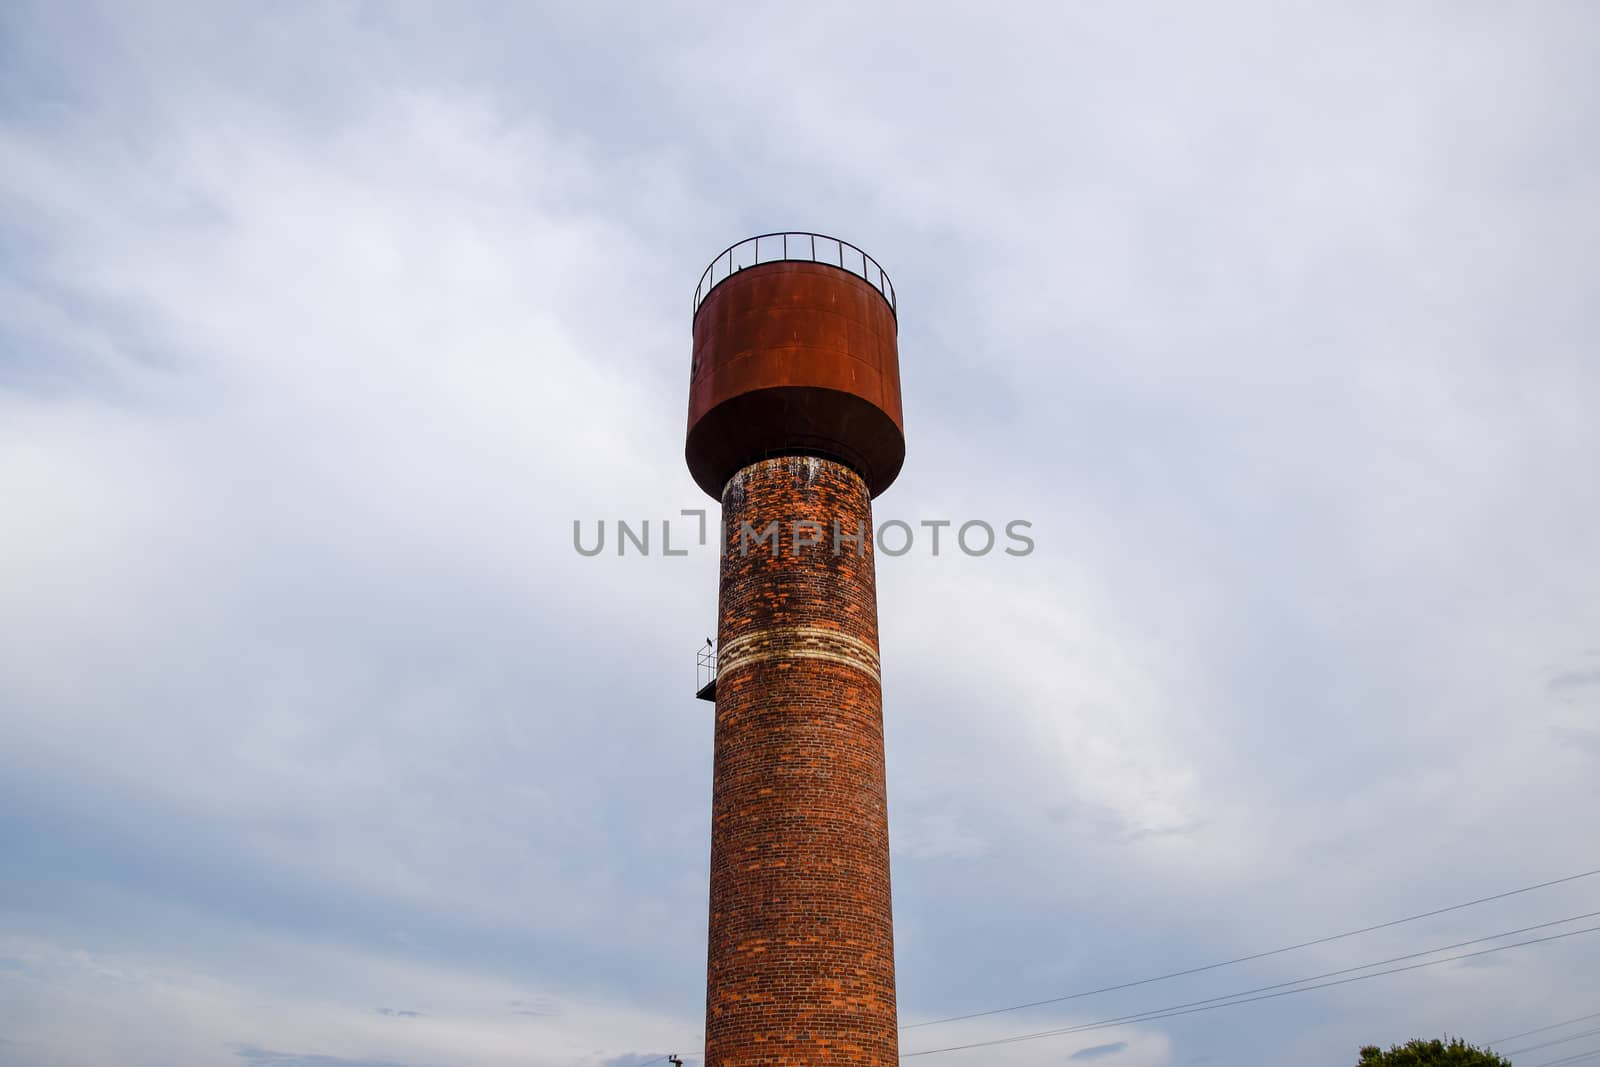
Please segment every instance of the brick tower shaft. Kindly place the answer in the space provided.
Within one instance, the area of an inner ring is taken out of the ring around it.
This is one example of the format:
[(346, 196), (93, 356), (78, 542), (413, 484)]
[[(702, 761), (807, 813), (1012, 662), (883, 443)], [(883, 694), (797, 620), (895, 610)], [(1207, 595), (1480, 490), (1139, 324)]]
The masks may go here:
[(898, 1053), (882, 706), (871, 504), (898, 476), (905, 454), (899, 378), (897, 305), (893, 285), (875, 259), (847, 243), (812, 233), (767, 234), (732, 246), (713, 260), (696, 292), (685, 456), (695, 483), (722, 503), (724, 536), (714, 677), (696, 694), (716, 703), (705, 1067), (897, 1067)]
[(814, 457), (781, 457), (756, 462), (733, 475), (722, 495), (725, 544), (720, 589), (706, 1046), (707, 1067), (837, 1063), (890, 1066), (898, 1063), (883, 735), (870, 497), (861, 477), (844, 464)]

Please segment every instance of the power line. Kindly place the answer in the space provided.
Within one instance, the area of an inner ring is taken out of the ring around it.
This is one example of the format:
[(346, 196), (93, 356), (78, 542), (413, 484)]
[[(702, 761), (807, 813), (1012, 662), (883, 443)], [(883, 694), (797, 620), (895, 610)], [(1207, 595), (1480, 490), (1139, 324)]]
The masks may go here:
[[(1387, 975), (1411, 971), (1500, 952), (1515, 948), (1555, 941), (1590, 932), (1600, 932), (1600, 925), (1567, 932), (1387, 970), (1253, 996), (1245, 996), (1249, 991), (1118, 1017), (1066, 1027), (902, 1054), (901, 1059), (969, 1049), (1015, 1043), (1094, 1030), (1127, 1023), (1152, 1021), (1214, 1010), (1352, 983)], [(1224, 999), (1227, 1003), (1213, 1003)]]
[(1600, 1048), (1586, 1052), (1554, 1060), (1545, 1061), (1532, 1067), (1558, 1067), (1558, 1065), (1568, 1064), (1595, 1057), (1600, 1055)]
[[(1593, 927), (1468, 954), (1317, 985), (1304, 985), (1327, 978), (1570, 922), (1600, 914), (1591, 912), (1376, 962), (1179, 1005), (1072, 1027), (964, 1045), (903, 1054), (909, 1057), (1029, 1040), (1101, 1028), (1126, 1022), (1151, 1021), (1263, 1000), (1441, 964), (1600, 930)], [(1600, 868), (1361, 928), (1217, 963), (1039, 1001), (905, 1025), (901, 1031), (999, 1014), (1151, 984), (1285, 953), (1388, 928), (1600, 874)], [(1600, 1016), (1597, 1012), (1496, 1039), (1490, 1045), (1536, 1034)], [(1594, 1034), (1598, 1029), (1521, 1050), (1520, 1054)], [(1578, 1057), (1553, 1061), (1539, 1067), (1551, 1067), (1600, 1053), (1598, 1049)], [(649, 1067), (673, 1058), (669, 1054), (633, 1067)], [(1263, 996), (1250, 996), (1286, 986), (1303, 986)]]
[(1506, 1056), (1519, 1055), (1586, 1037), (1593, 1036), (1600, 1033), (1600, 1028), (1577, 1033), (1570, 1036), (1515, 1050), (1509, 1050), (1500, 1054)]
[[(1600, 915), (1598, 911), (1525, 927), (1407, 954), (1356, 966), (1348, 967), (1298, 979), (1280, 982), (1224, 995), (1207, 998), (1175, 1006), (1184, 1008), (1234, 999), (1285, 987), (1300, 985), (1342, 975), (1353, 973), (1451, 950), (1552, 927)], [(1159, 1012), (1170, 1009), (1154, 1009)]]
[(1600, 874), (1598, 868), (1576, 874), (1373, 925), (1237, 958), (1139, 980), (1024, 1003), (910, 1024), (900, 1027), (902, 1031), (1012, 1012), (1146, 985), (1278, 955), (1400, 925)]
[[(1383, 965), (1400, 960), (1447, 950), (1496, 938), (1547, 927), (1600, 914), (1600, 912), (1595, 912), (1525, 928), (1507, 932), (1449, 946), (1442, 946), (1438, 948), (1365, 965), (1340, 971), (1329, 972), (1323, 975), (1314, 976), (1252, 990), (1243, 991), (1203, 1001), (1190, 1002), (1189, 1004), (1172, 1006), (1176, 1008), (1184, 1008), (1221, 1000), (1231, 1002), (1214, 1004), (1213, 1008), (1228, 1007), (1235, 1003), (1249, 1003), (1253, 1000), (1271, 998), (1263, 997), (1254, 997), (1249, 1000), (1235, 1000), (1249, 994), (1277, 988), (1286, 985), (1297, 985), (1336, 975)], [(1486, 1047), (1491, 1048), (1496, 1045), (1522, 1037), (1530, 1036), (1591, 1019), (1600, 1018), (1600, 1012), (1596, 1012), (1499, 1038), (1486, 1043)], [(1600, 1033), (1600, 1028), (1582, 1032), (1559, 1040), (1515, 1050), (1499, 1053), (1504, 1056), (1521, 1055), (1544, 1048)], [(1600, 1048), (1591, 1051), (1537, 1065), (1537, 1067), (1553, 1067), (1600, 1055)], [(1098, 1023), (1084, 1024), (1082, 1029), (1100, 1028), (1126, 1021), (1153, 1021), (1136, 1016), (1128, 1016), (1118, 1020), (1104, 1020)], [(1157, 1018), (1173, 1017), (1162, 1013), (1172, 1011), (1171, 1007), (1140, 1014), (1143, 1016), (1153, 1016)], [(655, 1064), (673, 1059), (669, 1054), (633, 1067), (651, 1067)], [(906, 1056), (915, 1056), (928, 1055), (944, 1051), (952, 1051), (956, 1049), (936, 1049), (904, 1054)], [(1028, 1040), (1033, 1035), (1024, 1035), (1020, 1038), (1000, 1039), (1002, 1041)], [(1589, 928), (1585, 930), (1570, 931), (1570, 935), (1600, 929), (1600, 928)], [(1315, 988), (1325, 988), (1323, 985), (1304, 989), (1290, 990), (1290, 992), (1303, 992)], [(1522, 944), (1538, 943), (1556, 938), (1544, 938)], [(1174, 1015), (1188, 1014), (1192, 1012), (1184, 1011), (1172, 1013)], [(1509, 948), (1520, 947), (1520, 945), (1507, 945), (1500, 948)], [(1453, 960), (1439, 960), (1432, 963), (1445, 963)], [(694, 1052), (693, 1056), (702, 1056), (703, 1052)], [(1362, 977), (1379, 977), (1379, 973)], [(1066, 1032), (1075, 1032), (1077, 1028), (1069, 1028)], [(1455, 959), (1468, 958), (1464, 956), (1451, 958)], [(962, 1049), (978, 1046), (961, 1046)], [(1416, 968), (1402, 968), (1398, 970), (1407, 970)], [(1481, 952), (1467, 955), (1481, 955)], [(1049, 1036), (1044, 1033), (1036, 1036)], [(1343, 983), (1328, 983), (1334, 985)], [(1050, 1034), (1058, 1033), (1053, 1030)], [(1569, 935), (1558, 935), (1564, 937)]]
[(1563, 1027), (1578, 1022), (1596, 1018), (1600, 1018), (1600, 1012), (1596, 1012), (1519, 1033), (1496, 1039), (1490, 1042), (1490, 1046)]
[[(1031, 1033), (903, 1054), (903, 1058), (1020, 1042), (1099, 1029), (1122, 1024), (1153, 1021), (1198, 1013), (1352, 983), (1372, 978), (1415, 970), (1504, 951), (1513, 948), (1559, 940), (1583, 933), (1600, 931), (1600, 925), (1516, 943), (1369, 974), (1255, 996), (1246, 996), (1247, 991), (1118, 1017)], [(1224, 999), (1227, 1003), (1213, 1003)]]
[[(1564, 1043), (1567, 1041), (1595, 1034), (1600, 1034), (1600, 1029), (1597, 1029), (1573, 1035), (1571, 1037), (1562, 1039), (1560, 1041), (1550, 1042), (1543, 1045), (1538, 1045), (1518, 1050), (1500, 1053), (1503, 1056), (1521, 1055), (1533, 1051), (1556, 1044)], [(1552, 1061), (1546, 1061), (1544, 1064), (1536, 1065), (1536, 1067), (1558, 1067), (1562, 1065), (1575, 1062), (1600, 1055), (1600, 1049), (1596, 1049), (1588, 1052), (1582, 1053)], [(1582, 1016), (1559, 1023), (1524, 1032), (1518, 1035), (1512, 1035), (1512, 1037), (1525, 1036), (1557, 1028), (1564, 1025), (1568, 1025), (1574, 1022), (1582, 1021), (1586, 1019), (1600, 1017), (1600, 1013), (1595, 1013), (1591, 1015)], [(935, 1050), (926, 1050), (919, 1052), (903, 1054), (902, 1058), (906, 1057), (928, 1055), (944, 1051), (953, 1051), (956, 1049), (939, 1049)], [(634, 1065), (634, 1067), (651, 1067), (651, 1065), (673, 1058), (669, 1056), (659, 1058), (648, 1062), (644, 1064)], [(1105, 1021), (1101, 1023), (1087, 1024), (1082, 1029), (1089, 1029), (1102, 1027), (1108, 1025), (1112, 1025), (1114, 1021)], [(1029, 1039), (1029, 1035), (1025, 1035), (1020, 1038), (1000, 1039), (999, 1043)], [(1226, 998), (1212, 998), (1215, 999), (1231, 999), (1232, 997), (1243, 996), (1242, 992), (1237, 994), (1231, 994)], [(1490, 1042), (1487, 1047), (1491, 1047), (1499, 1041), (1509, 1040), (1509, 1038), (1502, 1038), (1494, 1042)], [(1218, 1004), (1213, 1007), (1225, 1007), (1232, 1006), (1232, 1004)], [(696, 1057), (703, 1056), (703, 1052), (697, 1052), (690, 1054)], [(961, 1049), (976, 1047), (980, 1047), (977, 1045), (970, 1045), (966, 1046), (960, 1046)], [(1233, 1003), (1249, 1003), (1250, 1001), (1245, 1000), (1233, 1001)], [(1573, 934), (1588, 932), (1587, 930), (1580, 930), (1578, 931), (1572, 931)], [(1449, 960), (1432, 961), (1437, 963), (1452, 962)], [(1298, 980), (1302, 982), (1314, 980), (1309, 978)], [(1190, 1012), (1176, 1012), (1173, 1014), (1190, 1014)], [(1161, 1015), (1156, 1018), (1173, 1017), (1169, 1015)], [(1308, 990), (1292, 990), (1289, 992), (1302, 992)], [(1506, 948), (1520, 947), (1515, 945), (1501, 947)], [(1375, 974), (1363, 977), (1375, 977), (1380, 976)], [(1162, 1012), (1169, 1010), (1167, 1009), (1157, 1009), (1157, 1011)], [(987, 1042), (979, 1044), (990, 1044), (998, 1042)], [(1370, 964), (1366, 966), (1377, 966), (1380, 964)], [(1592, 930), (1600, 930), (1600, 928), (1589, 928)], [(1251, 999), (1270, 999), (1265, 997)], [(1325, 988), (1319, 986), (1307, 988)], [(1554, 939), (1538, 939), (1541, 941)], [(1507, 936), (1505, 935), (1491, 935), (1494, 936)], [(1342, 983), (1329, 983), (1333, 985)], [(1271, 989), (1275, 987), (1262, 987)], [(1443, 949), (1436, 949), (1435, 951), (1440, 951)], [(1458, 959), (1467, 957), (1455, 957)], [(1068, 1032), (1075, 1032), (1075, 1030), (1067, 1031)], [(1526, 942), (1529, 943), (1539, 943), (1537, 942)], [(1287, 984), (1297, 984), (1295, 983), (1284, 983)], [(1396, 973), (1394, 972), (1384, 972), (1387, 973)], [(1205, 1003), (1203, 1002), (1193, 1002), (1196, 1003)]]

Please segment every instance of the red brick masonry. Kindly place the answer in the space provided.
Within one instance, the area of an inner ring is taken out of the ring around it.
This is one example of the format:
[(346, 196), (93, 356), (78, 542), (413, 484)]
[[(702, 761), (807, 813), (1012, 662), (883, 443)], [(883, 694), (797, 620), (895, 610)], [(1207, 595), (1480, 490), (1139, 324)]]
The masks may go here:
[[(708, 1067), (841, 1064), (894, 1066), (898, 1059), (885, 778), (871, 513), (867, 486), (853, 470), (827, 459), (784, 457), (756, 462), (735, 474), (721, 496), (727, 548), (721, 566), (705, 1061)], [(758, 533), (776, 519), (783, 536), (759, 545), (739, 535), (745, 522)], [(792, 524), (808, 520), (829, 532), (819, 540), (805, 528), (797, 539)], [(835, 553), (834, 520), (847, 536)], [(864, 529), (860, 549), (847, 538)]]

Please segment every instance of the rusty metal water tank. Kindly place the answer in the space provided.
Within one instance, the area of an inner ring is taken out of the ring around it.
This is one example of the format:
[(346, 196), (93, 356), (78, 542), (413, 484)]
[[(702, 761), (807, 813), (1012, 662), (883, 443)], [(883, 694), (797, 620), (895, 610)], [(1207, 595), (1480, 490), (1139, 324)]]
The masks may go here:
[(703, 275), (695, 296), (686, 460), (696, 483), (715, 499), (733, 473), (757, 459), (779, 455), (814, 455), (843, 463), (861, 475), (874, 498), (888, 488), (900, 471), (905, 451), (897, 347), (897, 306), (892, 282), (874, 259), (847, 242), (811, 233), (783, 233), (747, 239), (720, 253)]

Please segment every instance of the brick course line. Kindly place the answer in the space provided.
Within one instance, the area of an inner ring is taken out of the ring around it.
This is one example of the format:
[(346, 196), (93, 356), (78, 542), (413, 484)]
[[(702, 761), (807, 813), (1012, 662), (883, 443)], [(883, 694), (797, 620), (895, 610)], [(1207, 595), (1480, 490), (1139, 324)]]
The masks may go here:
[(719, 678), (723, 670), (734, 671), (749, 663), (773, 660), (778, 661), (800, 658), (816, 658), (851, 666), (870, 674), (875, 679), (880, 678), (879, 656), (876, 650), (867, 642), (834, 629), (812, 626), (779, 626), (744, 633), (719, 650), (718, 661)]

